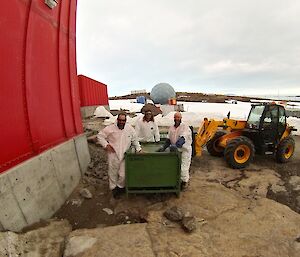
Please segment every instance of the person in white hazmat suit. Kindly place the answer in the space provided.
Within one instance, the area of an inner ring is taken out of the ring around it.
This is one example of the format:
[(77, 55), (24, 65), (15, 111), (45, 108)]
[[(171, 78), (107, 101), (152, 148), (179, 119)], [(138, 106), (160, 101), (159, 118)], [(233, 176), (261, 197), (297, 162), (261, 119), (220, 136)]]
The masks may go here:
[(192, 149), (192, 133), (189, 127), (185, 124), (181, 122), (182, 118), (181, 113), (177, 112), (174, 115), (174, 125), (169, 128), (168, 134), (168, 138), (165, 143), (158, 151), (163, 152), (169, 147), (171, 151), (177, 151), (181, 152), (181, 189), (183, 190), (188, 187), (189, 177), (189, 170), (191, 161)]
[(158, 126), (154, 119), (154, 115), (152, 114), (151, 110), (146, 110), (143, 118), (137, 121), (135, 129), (138, 137), (139, 142), (159, 142), (160, 140), (160, 136)]
[(122, 113), (118, 115), (117, 122), (106, 127), (98, 133), (97, 138), (99, 142), (108, 153), (108, 165), (109, 187), (112, 192), (114, 197), (116, 198), (122, 193), (126, 191), (124, 189), (125, 185), (125, 164), (124, 155), (127, 150), (133, 145), (136, 151), (137, 152), (141, 152), (141, 147), (138, 141), (134, 128), (130, 124), (126, 124), (126, 113)]

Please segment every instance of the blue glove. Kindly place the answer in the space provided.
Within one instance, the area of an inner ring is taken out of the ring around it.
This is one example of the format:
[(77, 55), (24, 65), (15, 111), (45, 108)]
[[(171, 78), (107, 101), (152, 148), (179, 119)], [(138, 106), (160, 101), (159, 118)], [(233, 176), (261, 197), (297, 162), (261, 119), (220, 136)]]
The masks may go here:
[(185, 138), (183, 136), (179, 138), (176, 143), (176, 147), (181, 148), (185, 142)]
[(176, 145), (170, 145), (169, 149), (170, 147), (170, 152), (176, 152), (177, 150), (177, 149)]

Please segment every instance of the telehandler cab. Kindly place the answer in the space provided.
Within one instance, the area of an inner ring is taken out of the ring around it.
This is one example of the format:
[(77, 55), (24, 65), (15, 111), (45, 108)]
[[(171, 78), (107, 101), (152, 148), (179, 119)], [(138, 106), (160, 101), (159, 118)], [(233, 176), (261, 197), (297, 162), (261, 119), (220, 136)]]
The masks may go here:
[(229, 115), (221, 121), (204, 119), (204, 123), (198, 130), (195, 140), (195, 147), (196, 155), (200, 156), (202, 152), (202, 147), (206, 146), (209, 153), (214, 156), (224, 156), (226, 161), (230, 167), (237, 169), (244, 168), (249, 165), (253, 158), (255, 153), (260, 154), (274, 154), (278, 162), (283, 163), (290, 160), (295, 150), (295, 144), (294, 140), (291, 136), (291, 132), (297, 130), (287, 124), (285, 110), (283, 106), (272, 103), (264, 103), (262, 104), (253, 104), (249, 114), (247, 121), (243, 121), (230, 119)]

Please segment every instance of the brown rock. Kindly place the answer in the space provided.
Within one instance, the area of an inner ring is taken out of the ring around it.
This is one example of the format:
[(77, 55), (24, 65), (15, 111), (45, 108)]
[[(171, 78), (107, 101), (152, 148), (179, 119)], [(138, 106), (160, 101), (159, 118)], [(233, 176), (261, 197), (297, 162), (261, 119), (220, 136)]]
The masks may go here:
[(91, 192), (86, 188), (84, 188), (80, 190), (80, 195), (85, 198), (87, 199), (91, 199), (93, 196)]
[(168, 219), (172, 221), (181, 221), (183, 219), (184, 213), (181, 209), (176, 206), (173, 206), (173, 207), (164, 212), (164, 216)]
[(93, 135), (89, 137), (88, 136), (87, 141), (90, 143), (94, 143), (94, 145), (97, 141), (97, 135)]
[(260, 199), (256, 201), (243, 197), (240, 193), (216, 183), (209, 183), (198, 178), (200, 177), (194, 174), (190, 189), (179, 198), (174, 198), (169, 200), (169, 204), (175, 206), (179, 206), (190, 211), (196, 217), (200, 217), (210, 222), (207, 225), (203, 226), (192, 233), (182, 233), (182, 229), (177, 226), (171, 229), (167, 226), (162, 225), (161, 211), (150, 211), (149, 213), (147, 229), (152, 241), (153, 248), (157, 256), (172, 256), (171, 251), (180, 256), (186, 255), (190, 257), (209, 256), (220, 256), (224, 257), (243, 256), (251, 256), (250, 252), (257, 256), (272, 257), (298, 257), (300, 244), (294, 240), (299, 237), (300, 225), (300, 215), (290, 209), (286, 206), (269, 199)]
[(185, 231), (189, 233), (193, 232), (197, 227), (197, 222), (195, 218), (196, 217), (190, 216), (186, 217), (185, 216), (182, 220), (182, 226)]
[(157, 107), (153, 104), (145, 104), (143, 108), (141, 110), (142, 113), (146, 113), (144, 112), (150, 110), (154, 116), (159, 115), (157, 114), (162, 114), (162, 113), (161, 109)]

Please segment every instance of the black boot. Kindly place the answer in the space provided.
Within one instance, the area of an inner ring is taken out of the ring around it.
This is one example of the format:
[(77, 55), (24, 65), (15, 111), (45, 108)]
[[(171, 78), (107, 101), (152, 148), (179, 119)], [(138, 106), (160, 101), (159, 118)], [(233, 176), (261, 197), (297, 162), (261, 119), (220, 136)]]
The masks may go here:
[(124, 188), (120, 188), (118, 187), (119, 192), (120, 194), (124, 194), (126, 191), (126, 189)]
[(188, 186), (188, 182), (186, 182), (182, 181), (181, 184), (181, 191), (183, 191), (187, 190)]
[(118, 187), (115, 187), (112, 191), (113, 198), (116, 199), (120, 199), (120, 192)]

